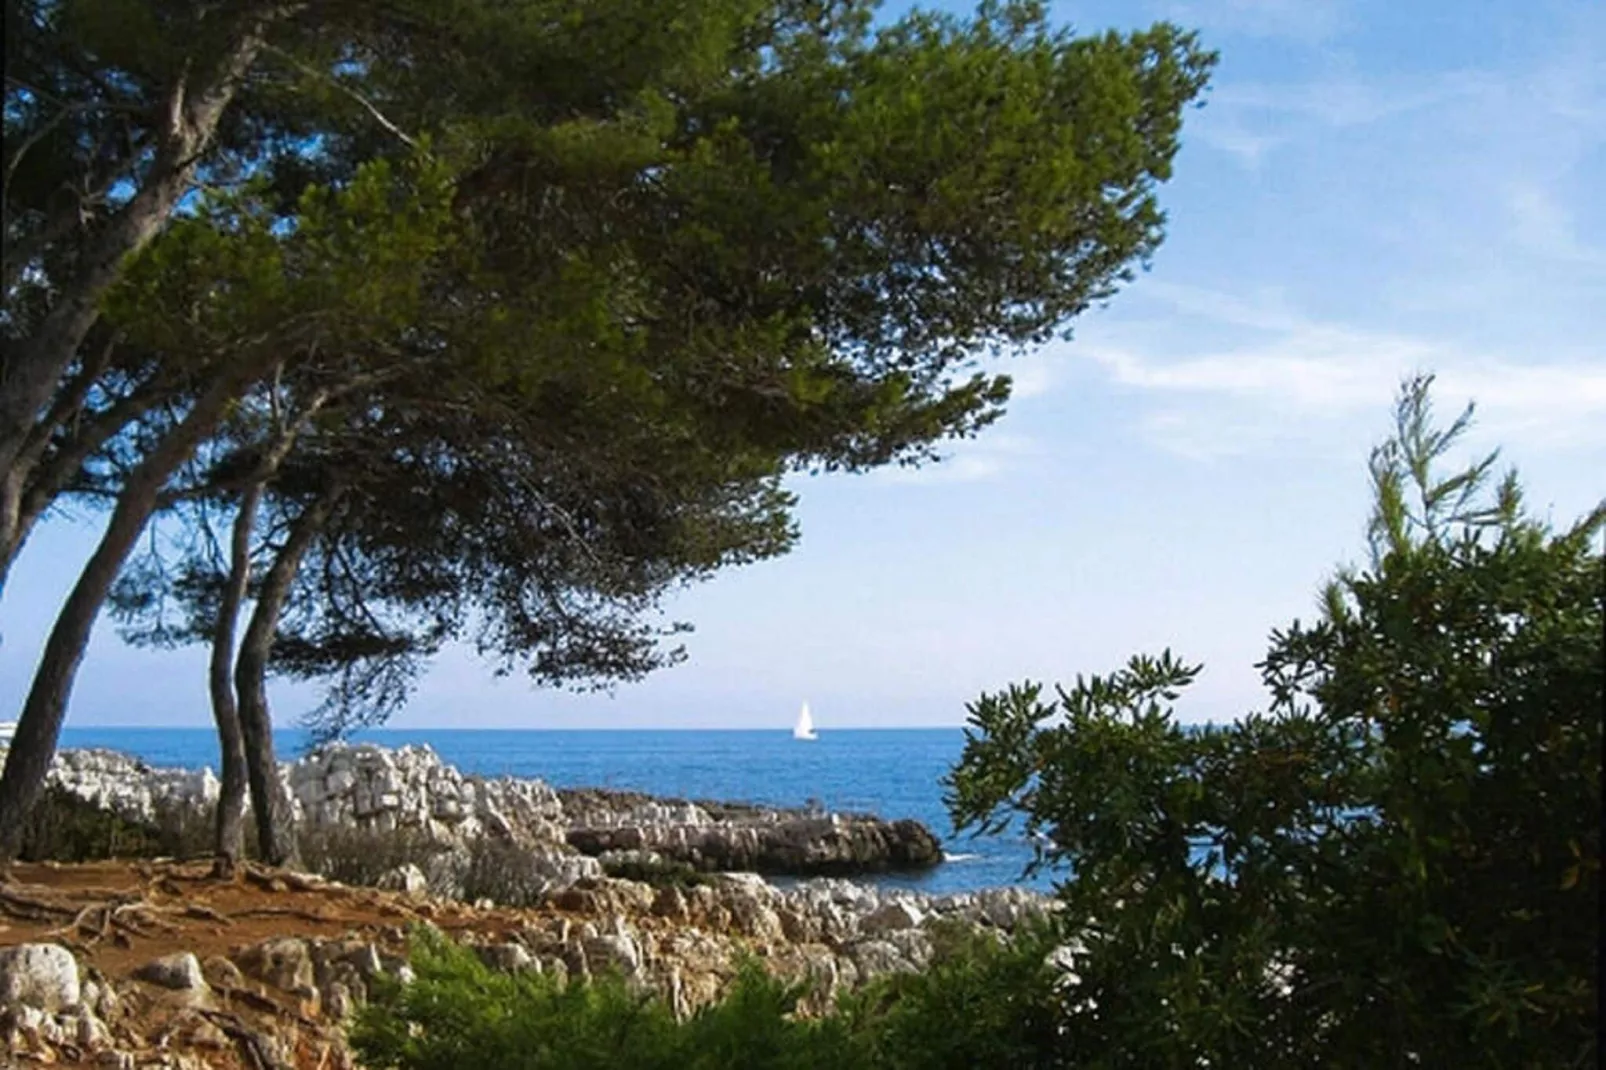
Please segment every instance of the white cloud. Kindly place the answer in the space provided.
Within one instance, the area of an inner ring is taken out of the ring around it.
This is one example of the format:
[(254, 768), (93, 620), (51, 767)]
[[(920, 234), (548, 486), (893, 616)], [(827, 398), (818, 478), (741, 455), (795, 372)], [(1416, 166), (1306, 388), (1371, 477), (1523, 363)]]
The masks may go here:
[(1019, 362), (1005, 369), (1012, 380), (1011, 399), (1015, 401), (1043, 396), (1049, 393), (1058, 385), (1059, 379), (1055, 366), (1044, 352), (1021, 358)]
[(1287, 115), (1337, 128), (1364, 126), (1395, 116), (1443, 104), (1474, 99), (1488, 90), (1488, 78), (1476, 74), (1453, 72), (1422, 80), (1370, 80), (1359, 78), (1330, 78), (1298, 84), (1274, 84), (1243, 83), (1225, 86), (1211, 95), (1211, 105), (1230, 112)]
[(1550, 190), (1535, 182), (1521, 182), (1514, 186), (1508, 199), (1517, 243), (1542, 256), (1577, 266), (1596, 268), (1606, 266), (1606, 250), (1586, 244), (1579, 238), (1576, 224), (1571, 214)]
[(1358, 76), (1328, 77), (1297, 83), (1226, 82), (1211, 92), (1207, 107), (1190, 119), (1187, 132), (1205, 144), (1229, 154), (1251, 173), (1259, 173), (1274, 150), (1298, 141), (1331, 138), (1333, 131), (1350, 131), (1432, 109), (1472, 109), (1498, 89), (1498, 80), (1477, 72), (1449, 72), (1426, 78), (1367, 79)]
[(1217, 113), (1195, 121), (1189, 132), (1197, 135), (1201, 141), (1234, 157), (1247, 171), (1258, 172), (1268, 152), (1286, 140), (1282, 137), (1253, 131), (1243, 121), (1224, 113)]
[(1237, 341), (1211, 344), (1106, 342), (1078, 346), (1075, 352), (1101, 366), (1112, 383), (1151, 395), (1155, 401), (1140, 422), (1144, 433), (1159, 446), (1195, 458), (1242, 454), (1291, 445), (1352, 449), (1359, 426), (1378, 427), (1403, 377), (1423, 370), (1437, 374), (1436, 395), (1447, 409), (1475, 400), (1481, 437), (1519, 448), (1553, 450), (1606, 449), (1606, 352), (1580, 353), (1539, 363), (1492, 357), (1428, 338), (1300, 318), (1275, 305), (1257, 314), (1254, 302), (1191, 288), (1162, 289), (1181, 310), (1252, 329)]

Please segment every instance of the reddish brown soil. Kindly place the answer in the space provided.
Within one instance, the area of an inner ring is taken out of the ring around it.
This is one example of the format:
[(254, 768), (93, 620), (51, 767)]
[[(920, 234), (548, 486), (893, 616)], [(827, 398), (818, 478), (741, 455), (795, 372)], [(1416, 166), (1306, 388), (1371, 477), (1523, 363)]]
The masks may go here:
[[(175, 1001), (173, 994), (132, 979), (134, 971), (155, 958), (187, 950), (204, 963), (213, 955), (230, 957), (247, 947), (278, 937), (329, 938), (357, 935), (387, 953), (404, 954), (408, 927), (425, 921), (449, 933), (475, 932), (482, 941), (563, 911), (484, 909), (450, 901), (413, 899), (397, 893), (327, 884), (286, 872), (249, 867), (227, 880), (212, 877), (208, 862), (103, 862), (83, 864), (15, 864), (0, 888), (0, 946), (37, 942), (58, 943), (75, 951), (85, 980), (102, 975), (123, 995), (124, 1013), (114, 1032), (150, 1048), (151, 1060), (140, 1057), (136, 1066), (178, 1065), (160, 1060), (182, 1053), (191, 1065), (255, 1068), (273, 1065), (252, 1054), (246, 1031), (284, 1038), (289, 1033), (295, 1068), (334, 1067), (342, 1062), (338, 1026), (318, 1018), (318, 1010), (281, 991), (258, 985), (214, 992), (202, 1010)], [(190, 1050), (183, 1031), (205, 1018), (239, 1043), (202, 1052)], [(0, 1065), (101, 1065), (67, 1050), (40, 1057), (0, 1051)]]

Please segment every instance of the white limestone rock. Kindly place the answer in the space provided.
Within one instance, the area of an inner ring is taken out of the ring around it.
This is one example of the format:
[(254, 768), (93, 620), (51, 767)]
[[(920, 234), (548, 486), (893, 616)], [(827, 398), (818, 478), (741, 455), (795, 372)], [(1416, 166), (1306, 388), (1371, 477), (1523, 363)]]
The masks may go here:
[(924, 920), (924, 914), (913, 902), (901, 899), (896, 899), (888, 901), (865, 916), (860, 923), (861, 931), (873, 935), (882, 935), (897, 931), (918, 928)]
[(81, 997), (80, 977), (76, 960), (67, 948), (54, 944), (22, 944), (0, 950), (0, 1007), (24, 1006), (51, 1013), (79, 1004)]
[(428, 893), (430, 889), (429, 881), (423, 871), (414, 863), (405, 863), (388, 871), (377, 880), (376, 886), (381, 889), (402, 892), (410, 896), (422, 896)]

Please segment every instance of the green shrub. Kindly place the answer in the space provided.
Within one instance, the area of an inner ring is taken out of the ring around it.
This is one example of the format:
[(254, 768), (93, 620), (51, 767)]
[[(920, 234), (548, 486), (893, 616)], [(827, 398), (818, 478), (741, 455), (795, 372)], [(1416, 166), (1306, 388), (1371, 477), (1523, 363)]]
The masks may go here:
[(211, 810), (166, 804), (158, 805), (149, 821), (132, 820), (79, 797), (56, 785), (46, 790), (26, 821), (19, 858), (30, 861), (46, 860), (73, 863), (119, 858), (186, 858), (206, 856), (211, 853), (213, 832)]
[(966, 1070), (983, 1067), (1036, 1070), (1073, 1066), (1063, 1034), (1063, 1014), (1058, 984), (1063, 975), (1049, 960), (1062, 938), (1054, 924), (1044, 922), (1017, 932), (1007, 942), (992, 932), (957, 923), (933, 933), (936, 954), (926, 970), (883, 977), (843, 999), (840, 1008), (858, 1065), (884, 1070)]
[(1327, 591), (1321, 620), (1275, 633), (1262, 671), (1273, 696), (1270, 713), (1199, 731), (1178, 724), (1171, 705), (1198, 670), (1170, 657), (1136, 658), (1121, 673), (1082, 679), (1047, 703), (1034, 683), (983, 697), (971, 706), (973, 728), (949, 786), (955, 824), (995, 828), (1018, 819), (1040, 837), (1040, 863), (1071, 867), (1060, 893), (1088, 944), (1068, 999), (1067, 1036), (1089, 1067), (1138, 1067), (1579, 1067), (1596, 1065), (1603, 668), (1602, 506), (1561, 534), (1525, 513), (1514, 476), (1489, 486), (1493, 457), (1442, 479), (1433, 469), (1466, 426), (1470, 411), (1445, 431), (1431, 427), (1426, 378), (1402, 391), (1395, 437), (1372, 455), (1376, 499), (1368, 568), (1342, 571)]
[(635, 991), (618, 976), (602, 975), (587, 983), (564, 984), (548, 974), (493, 972), (469, 951), (425, 930), (415, 935), (412, 962), (417, 978), (405, 986), (379, 983), (354, 1025), (351, 1043), (365, 1066), (401, 1070), (455, 1070), (462, 1067), (508, 1070), (796, 1070), (815, 1067), (849, 1067), (841, 1024), (801, 1020), (790, 1016), (800, 994), (750, 964), (744, 967), (726, 999), (680, 1023), (660, 998)]
[(313, 826), (302, 826), (298, 832), (298, 843), (303, 864), (310, 870), (330, 879), (351, 885), (372, 886), (387, 873), (405, 864), (414, 864), (424, 871), (432, 859), (449, 849), (419, 829), (352, 825), (333, 823)]
[(616, 976), (606, 974), (586, 983), (563, 983), (551, 975), (498, 973), (433, 930), (420, 931), (414, 939), (414, 981), (406, 986), (380, 982), (355, 1025), (351, 1040), (364, 1065), (380, 1070), (444, 1070), (460, 1066), (499, 1070), (586, 1070), (621, 1067), (644, 1070), (968, 1070), (991, 1067), (1027, 1070), (1069, 1067), (1057, 986), (1063, 975), (1046, 961), (1060, 937), (1047, 923), (1006, 943), (994, 935), (956, 928), (935, 934), (939, 951), (928, 971), (885, 977), (842, 999), (838, 1013), (814, 1020), (797, 1016), (802, 989), (771, 978), (754, 960), (744, 963), (724, 998), (679, 1022), (660, 998), (640, 992)]

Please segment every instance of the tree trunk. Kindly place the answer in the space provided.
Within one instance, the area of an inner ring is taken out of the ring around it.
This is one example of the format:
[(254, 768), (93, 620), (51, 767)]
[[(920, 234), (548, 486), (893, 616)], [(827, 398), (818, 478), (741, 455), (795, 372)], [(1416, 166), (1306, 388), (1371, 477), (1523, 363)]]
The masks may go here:
[(123, 563), (155, 509), (159, 494), (168, 477), (193, 454), (199, 443), (216, 428), (254, 365), (243, 358), (234, 372), (216, 379), (182, 420), (128, 477), (101, 539), (63, 605), (45, 645), (21, 713), (0, 780), (0, 863), (13, 859), (19, 848), (24, 821), (39, 797), (55, 750), (70, 691), (98, 614)]
[(11, 564), (19, 553), (26, 534), (21, 521), (23, 482), (28, 472), (27, 468), (21, 465), (14, 464), (0, 473), (0, 595), (4, 592)]
[[(0, 477), (0, 510), (4, 510), (4, 520), (0, 520), (0, 532), (9, 531), (9, 537), (0, 542), (0, 593), (4, 589), (10, 570), (35, 525), (78, 474), (84, 462), (114, 436), (169, 395), (156, 384), (148, 383), (79, 426), (68, 440), (59, 444), (54, 452), (44, 457), (44, 447), (30, 440), (9, 471)], [(47, 438), (55, 426), (66, 422), (67, 416), (57, 420), (53, 413), (50, 427), (35, 429)]]
[(237, 622), (250, 579), (250, 541), (262, 492), (262, 483), (254, 483), (243, 492), (232, 531), (230, 570), (221, 598), (211, 646), (209, 669), (209, 688), (214, 719), (218, 730), (221, 755), (221, 784), (216, 816), (215, 840), (216, 872), (218, 876), (231, 876), (244, 848), (244, 813), (247, 785), (245, 744), (231, 677)]
[(265, 686), (266, 670), (280, 614), (304, 554), (329, 517), (343, 490), (338, 484), (325, 491), (297, 519), (264, 579), (236, 659), (234, 681), (244, 739), (249, 786), (262, 859), (271, 865), (298, 866), (300, 862), (290, 800), (279, 777)]
[[(225, 110), (264, 45), (268, 26), (294, 11), (294, 7), (265, 7), (243, 23), (218, 64), (213, 82), (191, 95), (183, 79), (174, 85), (167, 98), (167, 120), (150, 167), (133, 197), (84, 245), (74, 275), (65, 280), (49, 312), (29, 336), (8, 346), (0, 370), (0, 482), (8, 483), (32, 427), (98, 317), (100, 299), (117, 280), (127, 258), (143, 249), (163, 226), (190, 186), (193, 173)], [(15, 544), (15, 512), (0, 507), (0, 547)]]

